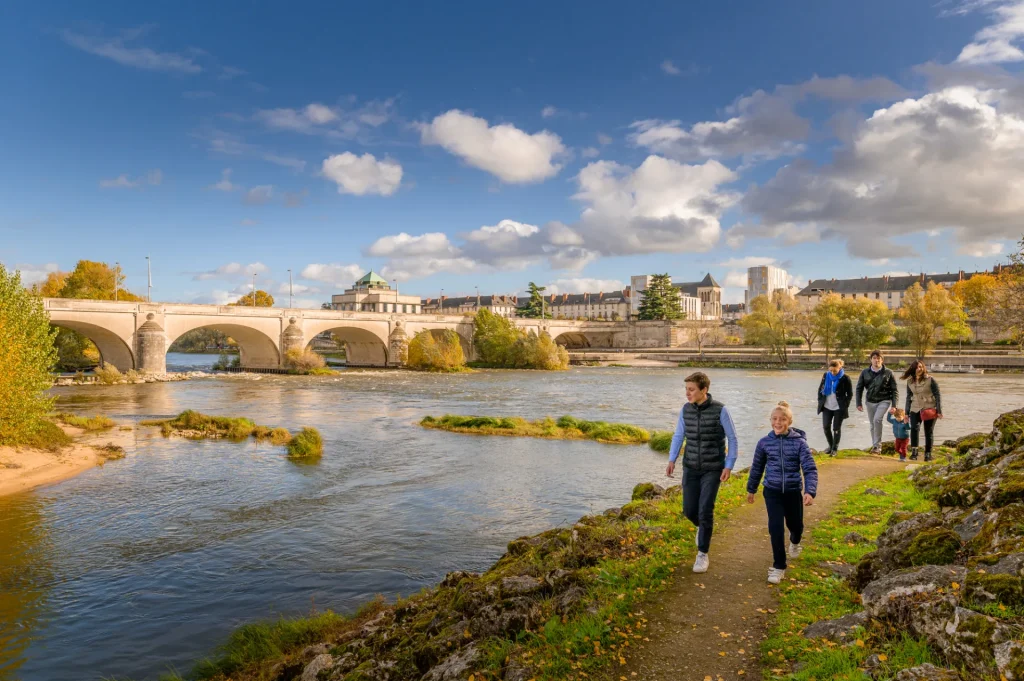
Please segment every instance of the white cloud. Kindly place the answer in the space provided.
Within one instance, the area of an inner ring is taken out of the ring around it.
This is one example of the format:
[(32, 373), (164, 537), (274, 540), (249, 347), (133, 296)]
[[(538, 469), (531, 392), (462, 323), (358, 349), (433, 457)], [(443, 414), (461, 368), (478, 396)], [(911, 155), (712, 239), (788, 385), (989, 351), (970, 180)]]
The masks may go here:
[(542, 110), (541, 114), (543, 118), (548, 118), (556, 116), (559, 112), (557, 108), (553, 106), (545, 106)]
[(366, 255), (381, 257), (410, 257), (448, 255), (457, 251), (444, 233), (427, 233), (416, 237), (403, 232), (397, 235), (381, 237), (366, 250)]
[(824, 237), (845, 239), (851, 255), (872, 259), (913, 254), (914, 248), (894, 245), (889, 238), (951, 227), (961, 245), (1001, 238), (1018, 238), (1024, 210), (1024, 116), (1012, 106), (1004, 105), (1001, 92), (967, 87), (952, 87), (914, 99), (907, 99), (877, 111), (857, 128), (849, 144), (834, 154), (832, 162), (820, 166), (801, 160), (781, 169), (770, 181), (747, 192), (742, 205), (747, 212), (761, 217), (761, 225), (749, 228), (766, 236), (783, 229), (811, 229)]
[(263, 153), (261, 156), (262, 159), (273, 164), (289, 168), (298, 172), (302, 172), (306, 166), (306, 161), (292, 157), (284, 156), (271, 153)]
[(721, 266), (734, 269), (739, 268), (745, 269), (747, 268), (768, 265), (773, 265), (777, 263), (776, 259), (771, 257), (757, 256), (748, 256), (740, 258), (732, 258), (716, 264)]
[(585, 147), (581, 152), (581, 156), (584, 158), (595, 158), (600, 155), (600, 150), (595, 147)]
[(251, 188), (243, 195), (243, 203), (250, 205), (262, 205), (268, 203), (272, 200), (273, 192), (273, 185), (260, 185)]
[(309, 134), (323, 135), (341, 139), (353, 139), (361, 136), (370, 129), (381, 126), (393, 117), (394, 99), (372, 101), (351, 109), (347, 109), (341, 106), (331, 106), (318, 102), (311, 103), (300, 109), (290, 108), (262, 109), (255, 112), (254, 119), (271, 129)]
[(510, 124), (491, 125), (484, 119), (453, 109), (434, 118), (432, 122), (418, 125), (423, 143), (441, 146), (470, 165), (488, 172), (508, 183), (528, 183), (537, 182), (554, 176), (563, 167), (554, 161), (566, 152), (560, 137), (548, 131), (529, 134)]
[(683, 72), (670, 60), (665, 59), (661, 64), (660, 67), (663, 72), (669, 75), (679, 75)]
[(305, 279), (327, 283), (337, 286), (349, 287), (368, 271), (359, 265), (355, 264), (344, 265), (336, 263), (324, 264), (315, 263), (307, 265), (301, 272), (300, 276)]
[(292, 283), (291, 285), (286, 281), (279, 283), (277, 290), (277, 295), (289, 295), (290, 290), (293, 295), (300, 296), (304, 294), (319, 294), (323, 292), (319, 287), (311, 286), (298, 283)]
[(961, 244), (957, 251), (958, 254), (979, 258), (990, 257), (994, 257), (1000, 255), (1004, 249), (1004, 244), (997, 241), (982, 241)]
[(402, 167), (398, 162), (388, 159), (378, 161), (372, 154), (368, 153), (358, 156), (350, 152), (331, 156), (323, 161), (322, 168), (323, 175), (338, 184), (338, 192), (357, 195), (376, 194), (384, 196), (391, 196), (400, 185), (403, 173)]
[(981, 8), (992, 14), (995, 21), (978, 32), (974, 37), (974, 41), (965, 46), (957, 58), (957, 62), (969, 64), (987, 64), (1024, 61), (1024, 50), (1014, 44), (1024, 39), (1024, 0), (989, 0), (988, 1), (967, 3), (966, 9)]
[(213, 270), (198, 273), (193, 276), (193, 280), (200, 281), (216, 279), (231, 279), (247, 277), (251, 277), (254, 273), (258, 275), (266, 274), (269, 270), (267, 266), (260, 262), (256, 262), (245, 265), (237, 262), (232, 262), (221, 266)]
[(57, 263), (49, 263), (41, 265), (37, 265), (21, 263), (14, 266), (14, 269), (20, 272), (22, 284), (26, 286), (30, 286), (41, 283), (45, 280), (50, 273), (59, 272), (59, 267)]
[(626, 285), (621, 281), (614, 279), (582, 278), (562, 278), (546, 284), (546, 294), (577, 293), (594, 293), (603, 292), (608, 293), (622, 291)]
[(391, 260), (381, 269), (381, 275), (388, 279), (403, 281), (427, 277), (437, 273), (444, 272), (455, 274), (468, 274), (479, 270), (480, 264), (468, 258), (460, 257), (421, 257), (417, 258), (399, 258)]
[(603, 146), (613, 143), (613, 138), (603, 133), (598, 133), (597, 137), (599, 144)]
[(245, 218), (240, 221), (240, 225), (245, 226), (253, 226), (259, 223), (258, 221), (249, 218)]
[(242, 189), (240, 185), (235, 184), (231, 182), (232, 169), (228, 168), (221, 171), (221, 180), (209, 186), (208, 189), (227, 192), (230, 192)]
[(746, 271), (733, 270), (727, 273), (723, 282), (723, 286), (727, 288), (746, 288), (748, 284), (747, 273)]
[(191, 74), (202, 72), (203, 68), (195, 60), (195, 56), (202, 53), (198, 50), (192, 50), (188, 53), (158, 52), (148, 47), (130, 46), (125, 44), (138, 38), (146, 29), (142, 28), (124, 32), (122, 36), (113, 38), (77, 33), (70, 30), (63, 30), (60, 34), (64, 42), (71, 46), (88, 53), (109, 59), (119, 64), (144, 70)]
[(161, 184), (163, 178), (162, 171), (158, 169), (150, 170), (146, 175), (131, 179), (125, 174), (120, 175), (116, 178), (100, 180), (99, 185), (102, 188), (137, 188), (145, 185), (156, 186)]
[(301, 191), (295, 192), (288, 191), (283, 193), (283, 199), (285, 206), (294, 208), (303, 205), (304, 202), (309, 193), (307, 189), (302, 189)]

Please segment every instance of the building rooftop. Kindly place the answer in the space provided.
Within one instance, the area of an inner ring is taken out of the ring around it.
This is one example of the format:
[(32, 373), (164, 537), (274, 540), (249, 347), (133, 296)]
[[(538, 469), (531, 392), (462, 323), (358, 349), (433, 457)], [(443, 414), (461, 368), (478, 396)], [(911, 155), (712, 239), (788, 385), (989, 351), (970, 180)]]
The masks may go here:
[(356, 287), (362, 287), (369, 286), (378, 287), (382, 285), (385, 287), (389, 287), (388, 282), (371, 270), (354, 283)]
[[(515, 296), (499, 295), (479, 295), (479, 303), (481, 307), (504, 306), (515, 306), (517, 300)], [(474, 295), (473, 296), (453, 297), (444, 297), (441, 301), (441, 309), (448, 308), (458, 308), (466, 306), (476, 306), (478, 297)], [(438, 298), (425, 298), (421, 301), (423, 305), (432, 307), (437, 306)]]
[[(566, 293), (545, 295), (544, 299), (548, 305), (560, 306), (567, 305), (612, 304), (628, 303), (630, 297), (628, 291), (612, 291), (614, 292), (582, 293)], [(519, 307), (525, 307), (529, 305), (529, 297), (519, 298)]]
[(694, 297), (698, 297), (698, 289), (710, 287), (717, 288), (722, 288), (719, 284), (709, 272), (700, 282), (691, 282), (673, 283), (672, 286), (680, 290), (685, 295)]
[(807, 286), (800, 290), (797, 295), (807, 296), (830, 292), (843, 294), (895, 291), (904, 291), (909, 288), (915, 283), (925, 284), (931, 281), (940, 284), (951, 284), (961, 280), (969, 279), (976, 274), (985, 274), (985, 272), (968, 272), (960, 271), (952, 273), (944, 273), (895, 276), (884, 275), (880, 277), (865, 277), (854, 279), (822, 279), (810, 280)]

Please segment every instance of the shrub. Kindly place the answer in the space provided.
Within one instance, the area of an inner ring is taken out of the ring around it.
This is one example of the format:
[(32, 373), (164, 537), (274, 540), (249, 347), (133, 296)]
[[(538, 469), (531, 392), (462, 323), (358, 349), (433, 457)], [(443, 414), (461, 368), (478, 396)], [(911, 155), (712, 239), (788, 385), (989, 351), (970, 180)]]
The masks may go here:
[(445, 330), (436, 334), (428, 329), (416, 334), (409, 344), (407, 366), (416, 370), (443, 372), (454, 372), (463, 370), (465, 366), (465, 358), (461, 345), (458, 334), (451, 330)]
[(29, 447), (54, 452), (59, 452), (65, 447), (71, 445), (73, 441), (55, 422), (43, 418), (36, 425), (35, 429), (18, 444)]
[(287, 429), (281, 427), (271, 428), (267, 426), (256, 425), (253, 430), (252, 435), (258, 442), (269, 441), (274, 445), (286, 445), (293, 438)]
[(307, 427), (303, 427), (301, 431), (290, 440), (287, 447), (289, 457), (294, 458), (312, 458), (321, 456), (323, 452), (323, 443), (321, 435), (315, 428)]
[(55, 413), (56, 420), (69, 426), (83, 429), (87, 431), (94, 431), (107, 429), (115, 427), (116, 423), (108, 417), (100, 415), (89, 417), (74, 414), (66, 412)]
[(298, 373), (307, 374), (317, 369), (322, 369), (327, 367), (323, 357), (314, 351), (307, 349), (292, 348), (285, 353), (286, 364), (293, 372)]
[(112, 443), (108, 443), (94, 448), (98, 451), (101, 457), (101, 463), (112, 460), (124, 459), (126, 455), (124, 448)]
[(670, 431), (654, 431), (651, 435), (649, 442), (649, 446), (652, 450), (663, 453), (668, 453), (670, 449), (671, 443), (674, 433)]
[(124, 375), (113, 364), (105, 363), (96, 368), (94, 372), (99, 383), (107, 385), (115, 384), (120, 382), (124, 379)]
[(54, 400), (45, 393), (52, 385), (51, 371), (57, 359), (54, 343), (55, 332), (51, 328), (40, 298), (23, 287), (19, 272), (11, 273), (0, 263), (0, 443), (13, 444), (24, 443), (36, 437), (41, 429), (46, 429), (45, 417)]
[(531, 331), (528, 335), (519, 329), (507, 318), (495, 315), (488, 310), (479, 310), (474, 319), (474, 346), (481, 361), (486, 365), (505, 368), (555, 370), (565, 370), (569, 365), (568, 353), (565, 348), (557, 345), (546, 332), (539, 335)]
[(309, 370), (306, 374), (312, 376), (330, 376), (339, 375), (340, 372), (330, 368), (326, 367), (322, 367)]
[(254, 433), (257, 427), (254, 422), (246, 418), (211, 416), (200, 413), (193, 410), (186, 410), (173, 419), (162, 421), (142, 421), (141, 425), (159, 425), (164, 436), (168, 436), (175, 431), (186, 431), (199, 438), (208, 437), (223, 437), (234, 440), (244, 440)]

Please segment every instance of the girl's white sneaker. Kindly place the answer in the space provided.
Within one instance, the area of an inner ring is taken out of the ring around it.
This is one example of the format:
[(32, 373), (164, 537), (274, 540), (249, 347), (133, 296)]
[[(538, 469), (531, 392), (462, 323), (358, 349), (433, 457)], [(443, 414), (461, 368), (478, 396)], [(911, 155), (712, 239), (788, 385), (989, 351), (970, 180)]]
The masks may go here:
[(783, 579), (785, 574), (785, 570), (777, 569), (773, 567), (769, 568), (767, 580), (769, 584), (778, 585)]
[(792, 542), (789, 546), (788, 554), (790, 558), (797, 558), (801, 555), (802, 549), (802, 544), (792, 544)]
[(698, 552), (692, 570), (695, 573), (703, 573), (707, 572), (709, 565), (709, 558), (707, 553)]

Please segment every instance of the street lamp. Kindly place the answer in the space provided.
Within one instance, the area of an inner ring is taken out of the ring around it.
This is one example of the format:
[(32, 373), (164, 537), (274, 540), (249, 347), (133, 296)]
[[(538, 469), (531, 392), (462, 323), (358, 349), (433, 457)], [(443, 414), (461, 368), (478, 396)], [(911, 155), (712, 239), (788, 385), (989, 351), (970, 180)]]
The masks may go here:
[(289, 309), (293, 308), (293, 293), (292, 274), (292, 270), (288, 268), (289, 278)]
[(114, 286), (115, 302), (119, 301), (118, 300), (118, 284), (119, 266), (119, 262), (115, 262), (114, 282)]
[(480, 301), (479, 286), (475, 286), (476, 292), (476, 301), (477, 307), (479, 310), (480, 305)]
[(256, 272), (253, 272), (253, 285), (252, 283), (253, 291), (252, 295), (253, 303), (253, 307), (256, 307)]
[(151, 259), (149, 255), (146, 256), (147, 264), (148, 283), (147, 294), (147, 302), (151, 302), (152, 277), (151, 272)]

